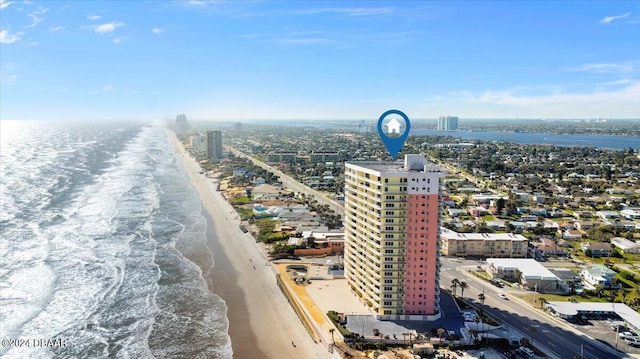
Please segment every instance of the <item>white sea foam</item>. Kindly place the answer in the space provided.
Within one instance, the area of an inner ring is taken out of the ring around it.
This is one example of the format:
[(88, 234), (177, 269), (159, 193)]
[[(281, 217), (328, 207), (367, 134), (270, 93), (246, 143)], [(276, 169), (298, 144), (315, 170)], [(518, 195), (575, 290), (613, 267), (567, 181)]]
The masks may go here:
[[(113, 136), (109, 129), (97, 134), (93, 130), (81, 129), (83, 140), (74, 139), (75, 130), (62, 128), (63, 136), (47, 133), (36, 139), (21, 138), (27, 144), (2, 153), (2, 171), (13, 175), (0, 179), (0, 189), (12, 195), (9, 201), (2, 200), (3, 220), (0, 244), (4, 256), (0, 266), (0, 304), (0, 321), (4, 330), (9, 327), (16, 336), (59, 337), (73, 338), (74, 344), (61, 353), (43, 349), (27, 353), (32, 357), (149, 357), (163, 353), (182, 355), (197, 353), (208, 357), (229, 358), (231, 352), (224, 302), (209, 293), (201, 274), (201, 269), (176, 250), (176, 240), (184, 248), (195, 250), (199, 247), (191, 242), (203, 243), (205, 227), (198, 200), (181, 168), (176, 167), (175, 154), (166, 139), (166, 128), (145, 128), (121, 148), (93, 148), (102, 145), (102, 140), (95, 142), (91, 137)], [(96, 161), (97, 155), (117, 150), (104, 158), (99, 172), (83, 161)], [(43, 142), (42, 152), (34, 151), (27, 141)], [(31, 278), (30, 286), (18, 285)], [(17, 352), (5, 352), (7, 357), (13, 357)]]

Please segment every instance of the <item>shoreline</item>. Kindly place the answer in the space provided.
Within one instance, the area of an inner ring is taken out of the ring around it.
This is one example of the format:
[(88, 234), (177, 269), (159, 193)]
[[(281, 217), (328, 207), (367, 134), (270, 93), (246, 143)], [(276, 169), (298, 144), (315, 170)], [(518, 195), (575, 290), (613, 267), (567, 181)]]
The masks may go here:
[(176, 153), (181, 159), (183, 166), (200, 197), (203, 211), (207, 220), (207, 245), (214, 254), (214, 267), (207, 273), (203, 273), (210, 291), (224, 300), (227, 307), (228, 329), (234, 358), (331, 358), (325, 347), (314, 342), (277, 284), (274, 269), (265, 254), (251, 234), (242, 232), (239, 227), (241, 222), (234, 209), (215, 188), (212, 180), (199, 173), (202, 169), (196, 161), (184, 148), (172, 131), (171, 138)]

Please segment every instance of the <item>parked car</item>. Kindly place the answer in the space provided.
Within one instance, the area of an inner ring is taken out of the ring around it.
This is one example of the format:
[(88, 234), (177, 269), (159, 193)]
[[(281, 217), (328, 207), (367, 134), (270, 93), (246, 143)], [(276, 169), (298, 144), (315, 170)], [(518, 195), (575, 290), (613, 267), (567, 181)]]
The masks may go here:
[(626, 332), (621, 332), (618, 334), (621, 338), (626, 339), (638, 339), (638, 334), (628, 331), (624, 331)]
[(640, 347), (640, 341), (636, 339), (633, 340), (629, 339), (624, 339), (627, 344), (634, 347)]
[(625, 325), (621, 324), (615, 324), (611, 326), (612, 330), (618, 332), (623, 332), (628, 331), (628, 329)]
[(530, 349), (526, 347), (520, 346), (516, 351), (516, 353), (525, 358), (531, 357), (534, 356), (535, 353)]

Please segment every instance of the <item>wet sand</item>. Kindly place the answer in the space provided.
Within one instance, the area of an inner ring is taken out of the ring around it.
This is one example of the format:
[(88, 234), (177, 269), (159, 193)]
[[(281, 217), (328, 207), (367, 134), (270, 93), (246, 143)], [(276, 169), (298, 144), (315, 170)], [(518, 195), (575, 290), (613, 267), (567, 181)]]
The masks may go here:
[(327, 351), (323, 344), (315, 344), (276, 283), (275, 273), (265, 254), (250, 234), (244, 233), (239, 229), (240, 221), (235, 211), (215, 189), (213, 180), (200, 174), (201, 168), (174, 136), (174, 146), (194, 187), (200, 195), (204, 211), (208, 221), (208, 246), (214, 254), (214, 270), (206, 276), (210, 290), (224, 300), (228, 308), (229, 333), (235, 358), (334, 358)]

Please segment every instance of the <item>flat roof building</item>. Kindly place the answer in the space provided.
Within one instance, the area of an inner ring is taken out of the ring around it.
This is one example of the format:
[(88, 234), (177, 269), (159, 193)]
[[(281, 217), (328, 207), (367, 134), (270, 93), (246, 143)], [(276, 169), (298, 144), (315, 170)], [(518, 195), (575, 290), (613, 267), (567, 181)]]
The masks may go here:
[(498, 277), (510, 280), (514, 280), (519, 282), (530, 290), (535, 290), (539, 292), (559, 291), (561, 286), (562, 281), (553, 273), (538, 262), (533, 259), (489, 258), (486, 260), (489, 265), (489, 273), (494, 277)]
[(441, 251), (443, 255), (452, 256), (467, 256), (490, 257), (525, 257), (527, 250), (527, 238), (518, 234), (505, 233), (501, 234), (479, 233), (459, 233), (442, 227), (440, 236), (442, 245)]
[(379, 319), (400, 320), (430, 320), (440, 317), (439, 302), (440, 298), (439, 283), (439, 178), (441, 174), (439, 167), (428, 163), (422, 155), (406, 155), (404, 162), (353, 161), (345, 163), (345, 276), (352, 290), (369, 306)]
[(207, 157), (211, 160), (219, 160), (222, 156), (223, 152), (222, 139), (222, 132), (219, 130), (212, 131), (207, 131)]

